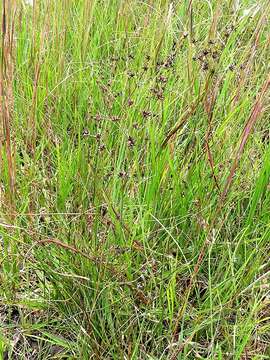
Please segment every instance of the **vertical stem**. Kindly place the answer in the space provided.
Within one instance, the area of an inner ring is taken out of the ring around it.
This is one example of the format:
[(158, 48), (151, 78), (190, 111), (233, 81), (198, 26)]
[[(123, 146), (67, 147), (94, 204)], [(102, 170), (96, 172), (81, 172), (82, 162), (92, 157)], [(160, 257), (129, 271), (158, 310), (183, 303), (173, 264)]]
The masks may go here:
[(0, 95), (1, 99), (0, 104), (1, 126), (1, 130), (0, 134), (1, 138), (1, 163), (2, 171), (4, 165), (3, 156), (5, 156), (7, 161), (8, 179), (9, 186), (8, 191), (9, 204), (12, 206), (15, 190), (15, 175), (12, 152), (11, 132), (11, 128), (13, 108), (13, 84), (12, 80), (13, 76), (12, 51), (13, 41), (13, 31), (11, 15), (12, 5), (10, 1), (7, 6), (6, 0), (3, 0), (2, 21), (2, 50), (0, 68)]

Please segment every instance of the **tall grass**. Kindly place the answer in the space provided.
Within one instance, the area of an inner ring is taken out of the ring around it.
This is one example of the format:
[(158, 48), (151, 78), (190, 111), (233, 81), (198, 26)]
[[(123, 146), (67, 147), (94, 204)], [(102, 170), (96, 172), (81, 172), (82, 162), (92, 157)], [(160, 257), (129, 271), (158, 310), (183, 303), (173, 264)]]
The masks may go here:
[(269, 287), (269, 211), (270, 145), (269, 114), (270, 2), (262, 0), (257, 4), (249, 0), (235, 1), (99, 0), (11, 1), (1, 3), (2, 31), (0, 72), (1, 112), (1, 219), (0, 223), (1, 253), (0, 354), (3, 359), (264, 359), (270, 358)]

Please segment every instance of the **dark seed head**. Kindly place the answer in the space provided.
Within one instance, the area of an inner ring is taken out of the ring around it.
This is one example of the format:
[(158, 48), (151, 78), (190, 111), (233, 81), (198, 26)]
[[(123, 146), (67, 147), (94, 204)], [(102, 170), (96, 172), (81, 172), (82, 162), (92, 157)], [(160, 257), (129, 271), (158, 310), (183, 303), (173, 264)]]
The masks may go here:
[(134, 139), (130, 136), (128, 138), (128, 146), (132, 148), (135, 144), (135, 143)]
[(150, 117), (151, 116), (151, 112), (149, 111), (143, 110), (142, 112), (142, 116), (145, 118)]
[(157, 95), (158, 91), (159, 91), (158, 88), (151, 88), (150, 91), (155, 95)]
[(134, 103), (134, 101), (133, 100), (129, 98), (127, 102), (127, 104), (130, 108)]
[(202, 69), (206, 71), (207, 70), (209, 69), (209, 64), (206, 62), (204, 62), (202, 66)]
[(88, 129), (84, 129), (83, 132), (83, 136), (85, 137), (90, 135), (90, 133)]
[(212, 57), (213, 59), (217, 59), (218, 57), (218, 53), (219, 52), (216, 51), (212, 52)]
[(116, 122), (120, 120), (120, 117), (118, 116), (112, 116), (111, 119), (113, 122)]
[(159, 100), (163, 100), (164, 98), (164, 96), (163, 91), (159, 91), (156, 96), (157, 96), (158, 101)]
[(245, 64), (241, 64), (240, 66), (240, 70), (244, 70), (245, 68)]
[(100, 210), (101, 216), (105, 216), (107, 213), (108, 209), (107, 205), (103, 204), (103, 206), (102, 204)]
[(209, 49), (204, 49), (203, 51), (203, 55), (206, 56), (209, 54)]
[(135, 75), (135, 73), (130, 71), (128, 73), (128, 77), (131, 78), (133, 78)]
[(94, 117), (94, 120), (99, 121), (103, 118), (102, 117), (100, 114), (96, 114)]
[(127, 173), (124, 171), (120, 171), (118, 175), (119, 175), (120, 178), (123, 178), (127, 176)]
[(162, 83), (166, 83), (167, 82), (167, 78), (164, 76), (160, 75), (158, 79), (159, 82)]

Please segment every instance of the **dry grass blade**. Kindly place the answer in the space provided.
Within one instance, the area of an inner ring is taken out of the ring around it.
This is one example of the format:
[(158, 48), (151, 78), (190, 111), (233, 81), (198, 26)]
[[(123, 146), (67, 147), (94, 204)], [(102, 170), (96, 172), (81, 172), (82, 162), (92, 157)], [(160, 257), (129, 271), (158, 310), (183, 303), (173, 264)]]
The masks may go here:
[(149, 300), (142, 290), (136, 288), (132, 283), (128, 281), (124, 273), (117, 270), (113, 265), (106, 262), (100, 257), (91, 256), (86, 254), (82, 251), (72, 246), (62, 242), (57, 239), (45, 239), (37, 242), (32, 245), (41, 245), (52, 244), (62, 248), (70, 251), (75, 254), (79, 255), (87, 259), (93, 263), (97, 266), (101, 266), (102, 268), (107, 270), (110, 274), (112, 279), (113, 277), (119, 281), (121, 281), (121, 285), (127, 286), (134, 294), (135, 297), (141, 302), (148, 305)]
[(52, 244), (70, 251), (75, 254), (77, 254), (87, 259), (91, 262), (98, 266), (102, 265), (103, 267), (109, 271), (112, 275), (117, 277), (124, 281), (126, 280), (124, 276), (117, 271), (114, 267), (107, 264), (104, 260), (99, 257), (93, 256), (86, 254), (82, 251), (72, 246), (62, 242), (57, 239), (53, 239), (49, 238), (51, 239), (47, 239), (41, 240), (32, 245), (41, 245)]
[(58, 246), (71, 251), (74, 253), (79, 254), (92, 262), (97, 263), (97, 259), (88, 255), (72, 246), (64, 243), (58, 240), (54, 239), (44, 239), (46, 240), (41, 240), (36, 243), (40, 245), (45, 244), (54, 244)]
[(246, 143), (251, 132), (256, 122), (263, 111), (263, 101), (266, 94), (270, 86), (270, 73), (268, 77), (263, 85), (260, 93), (253, 107), (252, 111), (250, 115), (243, 131), (240, 144), (238, 149), (232, 166), (229, 174), (226, 181), (224, 189), (221, 195), (221, 201), (223, 201), (227, 195), (232, 183), (235, 172), (242, 154)]
[(175, 134), (179, 131), (189, 118), (194, 114), (196, 110), (198, 105), (202, 99), (204, 95), (204, 94), (201, 95), (197, 97), (197, 98), (191, 105), (184, 113), (180, 118), (176, 125), (171, 129), (162, 143), (161, 147), (164, 148)]
[[(181, 307), (176, 318), (174, 334), (174, 340), (177, 340), (178, 336), (178, 326), (181, 319), (185, 310), (187, 302), (194, 284), (195, 279), (198, 273), (206, 253), (207, 247), (210, 242), (209, 238), (216, 219), (221, 209), (222, 202), (225, 198), (229, 190), (232, 183), (233, 177), (240, 159), (243, 152), (244, 147), (252, 130), (254, 125), (258, 119), (262, 112), (263, 108), (263, 100), (270, 86), (270, 74), (268, 78), (263, 85), (260, 93), (257, 98), (252, 110), (251, 114), (247, 122), (243, 132), (240, 145), (238, 150), (233, 164), (226, 182), (225, 187), (222, 194), (220, 198), (222, 200), (219, 206), (214, 219), (207, 229), (206, 239), (201, 249), (195, 266), (187, 289), (185, 294), (185, 298), (183, 306)], [(178, 354), (182, 351), (182, 346), (181, 344), (171, 359), (176, 359)]]
[[(246, 85), (250, 78), (249, 73), (250, 73), (256, 57), (256, 50), (258, 49), (260, 42), (260, 37), (266, 22), (266, 17), (269, 12), (268, 8), (269, 6), (268, 4), (268, 6), (262, 14), (259, 20), (256, 28), (253, 35), (253, 43), (246, 55), (246, 63), (243, 67), (240, 73), (238, 84), (236, 88), (236, 93), (233, 100), (233, 104), (236, 105), (239, 100), (241, 92), (241, 88), (242, 90)], [(269, 46), (269, 42), (267, 45), (266, 43), (266, 48), (270, 47)]]
[(208, 37), (208, 40), (214, 39), (215, 38), (217, 29), (218, 21), (222, 12), (222, 2), (218, 2), (216, 8), (215, 13), (214, 13), (211, 26)]
[[(0, 114), (2, 119), (1, 142), (2, 151), (5, 151), (7, 160), (9, 183), (9, 199), (12, 205), (13, 197), (15, 190), (15, 171), (13, 161), (11, 138), (11, 127), (13, 108), (13, 63), (12, 59), (13, 41), (13, 36), (14, 34), (13, 29), (12, 8), (11, 3), (7, 3), (3, 0), (2, 17), (2, 52), (0, 68), (0, 94), (1, 98), (0, 105)], [(1, 155), (1, 161), (3, 160), (4, 152)]]
[(209, 86), (207, 89), (204, 104), (205, 110), (207, 114), (208, 118), (208, 127), (206, 132), (205, 141), (205, 146), (209, 164), (210, 164), (211, 171), (212, 177), (219, 193), (220, 193), (220, 189), (219, 182), (214, 170), (215, 166), (213, 157), (210, 146), (210, 141), (212, 134), (212, 124), (214, 109), (217, 98), (218, 92), (220, 88), (222, 82), (222, 78), (220, 78), (216, 83), (216, 85), (212, 87)]
[(34, 152), (35, 147), (36, 143), (36, 123), (35, 116), (37, 100), (38, 84), (40, 73), (41, 68), (40, 63), (38, 63), (35, 68), (34, 83), (33, 87), (32, 102), (31, 110), (29, 119), (28, 120), (28, 124), (29, 134), (28, 145), (32, 152)]

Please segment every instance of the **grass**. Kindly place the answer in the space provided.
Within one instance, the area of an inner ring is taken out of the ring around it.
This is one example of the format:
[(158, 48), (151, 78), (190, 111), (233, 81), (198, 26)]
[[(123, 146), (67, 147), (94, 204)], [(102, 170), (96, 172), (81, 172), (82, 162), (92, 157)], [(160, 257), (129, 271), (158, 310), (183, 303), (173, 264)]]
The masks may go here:
[(1, 220), (0, 359), (268, 359), (270, 355), (270, 265), (269, 261), (270, 211), (269, 183), (270, 171), (269, 89), (270, 83), (269, 62), (270, 56), (269, 1), (207, 1), (67, 0), (26, 2), (18, 1), (1, 1), (2, 27), (0, 84), (1, 98), (1, 174)]

